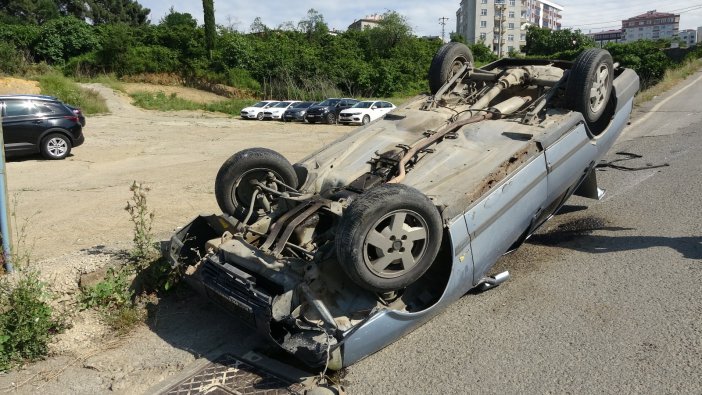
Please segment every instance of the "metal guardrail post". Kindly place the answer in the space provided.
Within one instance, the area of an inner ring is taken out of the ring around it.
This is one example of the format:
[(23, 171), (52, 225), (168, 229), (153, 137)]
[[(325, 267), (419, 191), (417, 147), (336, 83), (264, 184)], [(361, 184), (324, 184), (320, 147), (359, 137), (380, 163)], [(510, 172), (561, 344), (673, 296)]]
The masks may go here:
[(3, 149), (0, 149), (0, 231), (2, 238), (2, 247), (4, 262), (4, 267), (7, 273), (13, 272), (13, 268), (11, 256), (11, 237), (9, 229), (8, 201), (7, 196), (6, 169), (4, 146), (4, 137), (2, 129), (1, 116), (0, 118), (0, 147)]

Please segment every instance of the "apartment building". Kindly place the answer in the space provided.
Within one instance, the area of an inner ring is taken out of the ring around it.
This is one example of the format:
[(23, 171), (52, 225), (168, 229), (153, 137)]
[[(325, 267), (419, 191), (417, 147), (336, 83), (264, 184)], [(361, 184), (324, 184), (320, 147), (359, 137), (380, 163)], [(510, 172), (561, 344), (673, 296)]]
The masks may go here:
[(684, 29), (686, 30), (681, 30), (679, 33), (679, 38), (685, 43), (689, 46), (695, 45), (697, 42), (697, 30), (693, 29)]
[(592, 38), (599, 47), (603, 47), (606, 43), (618, 43), (622, 41), (622, 36), (623, 34), (622, 29), (616, 29), (614, 30), (610, 30), (587, 34), (588, 37)]
[(623, 32), (622, 39), (623, 42), (630, 42), (644, 39), (653, 40), (661, 38), (667, 38), (671, 39), (679, 36), (679, 27), (680, 15), (678, 14), (657, 12), (656, 9), (645, 13), (622, 21), (622, 28)]
[(462, 36), (470, 43), (482, 42), (493, 50), (499, 56), (505, 56), (511, 51), (519, 51), (526, 43), (526, 27), (532, 25), (557, 30), (561, 28), (561, 23), (563, 7), (555, 3), (545, 0), (462, 0), (456, 14), (456, 32)]
[(373, 15), (368, 15), (363, 18), (356, 20), (348, 26), (348, 30), (361, 30), (378, 27), (383, 19), (383, 14), (371, 14)]

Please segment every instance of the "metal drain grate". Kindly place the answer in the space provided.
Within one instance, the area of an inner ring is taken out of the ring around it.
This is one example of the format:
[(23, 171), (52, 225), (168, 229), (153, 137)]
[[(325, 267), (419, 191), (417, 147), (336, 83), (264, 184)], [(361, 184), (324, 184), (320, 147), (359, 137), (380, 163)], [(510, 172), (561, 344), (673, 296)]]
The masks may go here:
[(253, 366), (229, 354), (224, 354), (191, 376), (162, 393), (164, 395), (194, 395), (198, 394), (217, 395), (225, 395), (240, 394), (253, 395), (304, 394), (304, 389), (301, 384), (288, 381), (259, 368)]

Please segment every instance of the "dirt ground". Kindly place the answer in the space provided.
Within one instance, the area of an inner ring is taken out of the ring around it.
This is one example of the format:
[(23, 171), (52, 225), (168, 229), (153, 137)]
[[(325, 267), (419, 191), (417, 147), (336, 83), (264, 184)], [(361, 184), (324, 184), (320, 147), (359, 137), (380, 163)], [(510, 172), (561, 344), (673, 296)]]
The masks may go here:
[[(60, 305), (68, 308), (75, 306), (79, 274), (88, 272), (119, 259), (120, 252), (131, 248), (133, 232), (125, 206), (131, 195), (129, 188), (133, 181), (145, 182), (151, 189), (148, 195), (148, 207), (155, 211), (154, 232), (159, 240), (167, 240), (174, 229), (185, 224), (198, 214), (219, 212), (212, 189), (218, 168), (230, 155), (244, 148), (262, 146), (277, 150), (293, 162), (351, 131), (352, 127), (274, 122), (249, 121), (203, 112), (154, 112), (133, 107), (127, 96), (98, 84), (85, 84), (106, 98), (111, 114), (88, 117), (84, 144), (74, 149), (70, 157), (60, 161), (48, 161), (36, 156), (8, 160), (7, 172), (15, 238), (26, 240), (21, 247), (33, 257), (31, 266), (40, 270), (43, 278), (49, 281)], [(154, 314), (169, 315), (171, 319), (138, 328), (125, 338), (113, 338), (94, 314), (83, 312), (70, 318), (72, 327), (52, 344), (52, 358), (0, 376), (0, 391), (19, 393), (140, 393), (161, 380), (178, 372), (194, 360), (222, 343), (228, 333), (238, 330), (227, 320), (222, 320), (218, 310), (193, 298), (184, 297), (161, 307)]]

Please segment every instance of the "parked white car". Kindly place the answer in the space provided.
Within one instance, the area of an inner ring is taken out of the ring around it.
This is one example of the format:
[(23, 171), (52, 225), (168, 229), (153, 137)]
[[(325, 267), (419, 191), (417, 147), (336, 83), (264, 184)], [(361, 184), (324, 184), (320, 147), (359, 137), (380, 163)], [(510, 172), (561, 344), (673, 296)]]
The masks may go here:
[(339, 118), (339, 123), (345, 124), (358, 123), (364, 125), (372, 121), (381, 117), (396, 108), (395, 104), (385, 101), (360, 101), (352, 107), (341, 111)]
[(262, 120), (264, 116), (265, 109), (269, 108), (278, 103), (280, 101), (261, 101), (249, 107), (247, 107), (241, 110), (240, 114), (243, 119), (255, 119)]
[(301, 101), (281, 101), (274, 105), (267, 108), (263, 113), (263, 119), (268, 120), (274, 119), (275, 120), (281, 120), (283, 115), (286, 110), (295, 104)]

